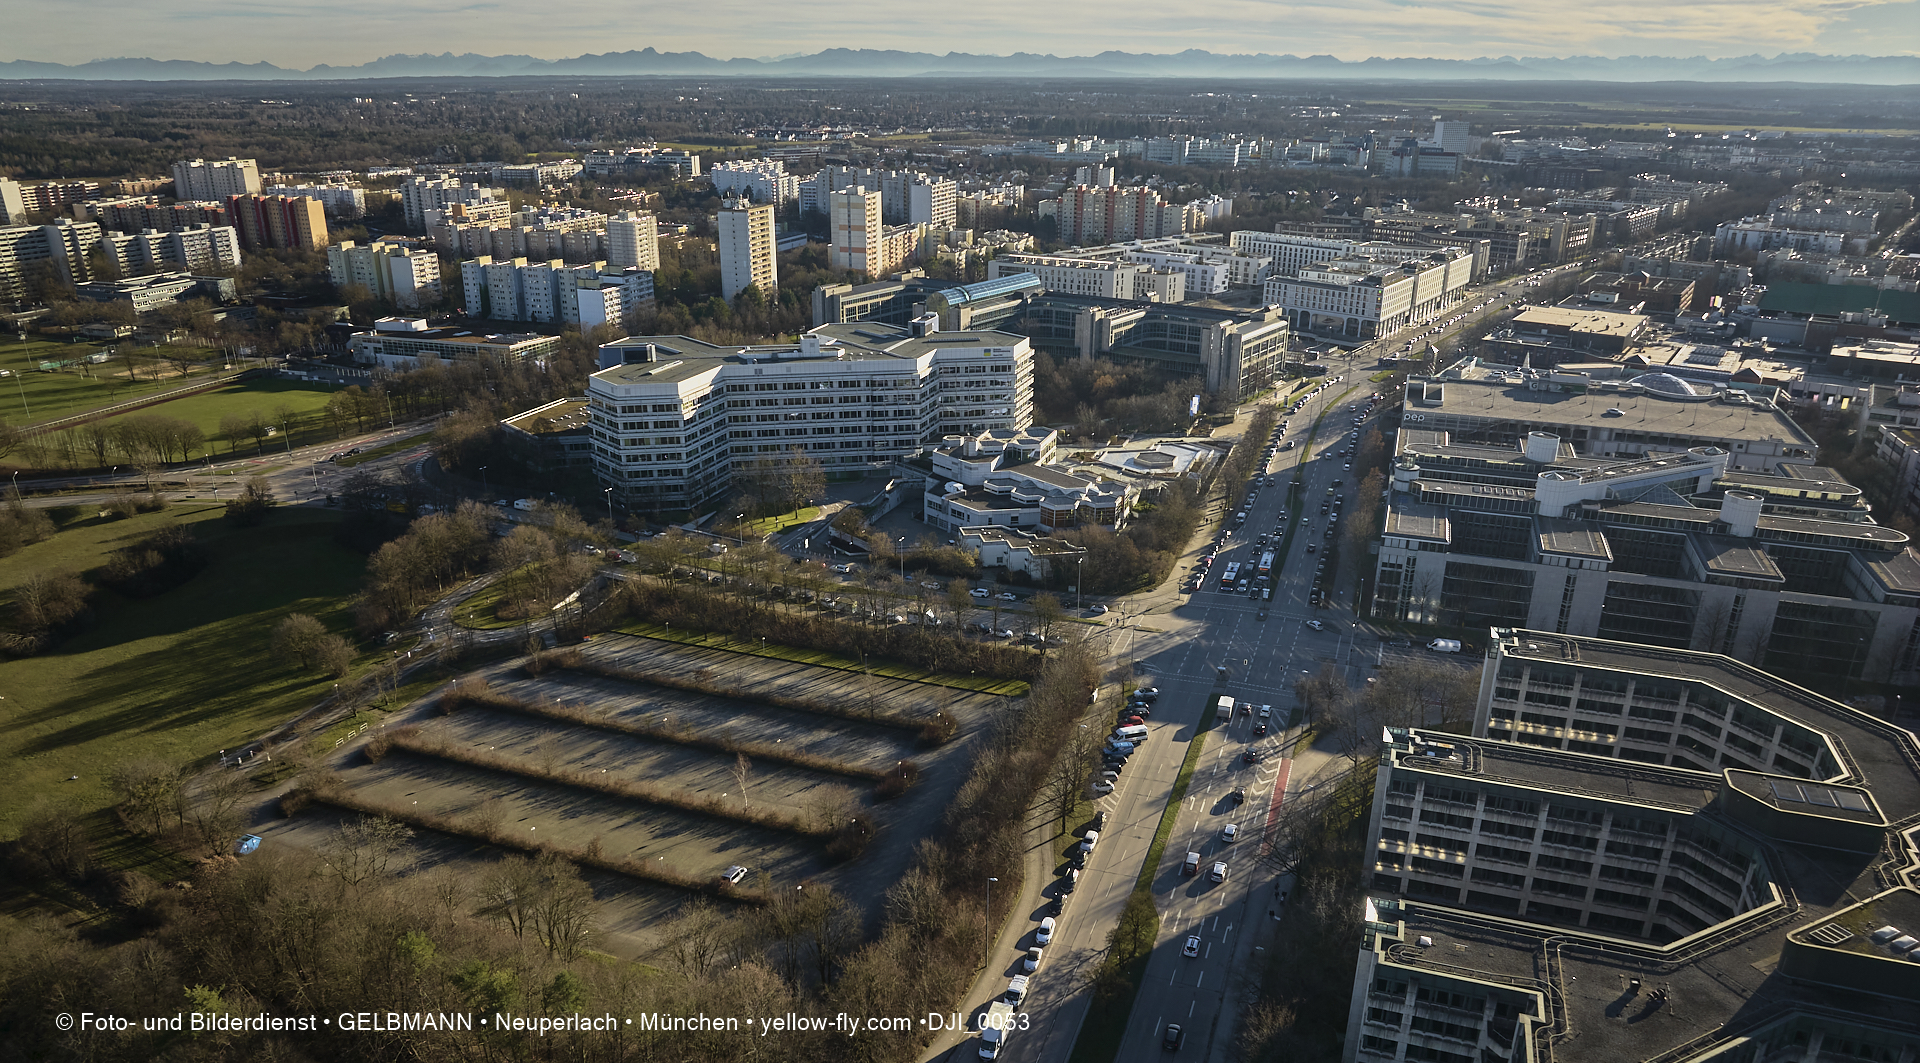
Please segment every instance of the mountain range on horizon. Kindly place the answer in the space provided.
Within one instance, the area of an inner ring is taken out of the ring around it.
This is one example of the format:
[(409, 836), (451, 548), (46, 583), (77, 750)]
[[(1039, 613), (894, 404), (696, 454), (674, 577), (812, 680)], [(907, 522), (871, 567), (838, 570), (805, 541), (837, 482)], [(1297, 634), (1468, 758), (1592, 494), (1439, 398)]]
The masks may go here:
[(1636, 56), (1598, 57), (1371, 58), (1351, 61), (1325, 55), (1220, 54), (1197, 49), (1165, 54), (1108, 51), (1080, 58), (1020, 53), (1007, 56), (842, 48), (772, 59), (716, 59), (697, 52), (663, 52), (648, 48), (551, 60), (524, 55), (391, 55), (356, 66), (319, 65), (303, 71), (262, 62), (247, 64), (137, 58), (104, 59), (73, 65), (26, 60), (0, 61), (0, 80), (316, 82), (394, 78), (575, 76), (942, 77), (995, 76), (1391, 80), (1789, 82), (1896, 86), (1920, 84), (1920, 56), (1842, 56), (1796, 53), (1721, 58)]

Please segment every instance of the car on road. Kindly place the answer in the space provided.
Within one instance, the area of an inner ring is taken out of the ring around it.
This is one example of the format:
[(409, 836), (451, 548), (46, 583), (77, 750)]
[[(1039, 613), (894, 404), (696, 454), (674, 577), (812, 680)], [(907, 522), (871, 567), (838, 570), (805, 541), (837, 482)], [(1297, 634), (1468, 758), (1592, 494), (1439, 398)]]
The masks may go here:
[(1056, 919), (1050, 917), (1042, 919), (1035, 933), (1035, 941), (1042, 946), (1050, 944), (1057, 925)]
[(1257, 763), (1262, 759), (1262, 755), (1258, 749), (1250, 747), (1243, 754), (1243, 761), (1246, 763)]
[(1183, 1027), (1178, 1024), (1168, 1024), (1162, 1038), (1162, 1044), (1163, 1050), (1177, 1052), (1183, 1043), (1184, 1035)]
[(1316, 631), (1324, 631), (1326, 626), (1322, 621), (1316, 619), (1306, 621), (1305, 626)]
[(1055, 896), (1049, 903), (1046, 910), (1049, 916), (1059, 916), (1063, 913), (1064, 903), (1061, 897)]
[(1201, 939), (1198, 935), (1188, 936), (1183, 947), (1183, 955), (1190, 958), (1199, 956), (1201, 946)]
[(1089, 609), (1093, 615), (1104, 615), (1109, 611), (1106, 605), (1097, 604)]
[(1210, 880), (1216, 883), (1221, 883), (1225, 881), (1227, 877), (1227, 866), (1224, 861), (1220, 861), (1213, 864), (1209, 874)]
[(1230, 799), (1236, 805), (1244, 803), (1246, 799), (1246, 794), (1244, 789), (1236, 789), (1230, 793)]
[(991, 597), (991, 592), (982, 588), (974, 588), (969, 592), (971, 597), (978, 599), (987, 599)]
[(734, 865), (727, 868), (720, 877), (723, 882), (732, 885), (736, 885), (743, 881), (749, 872), (747, 867), (740, 865)]
[(1016, 602), (1020, 600), (1018, 596), (1010, 592), (1003, 592), (996, 597), (1001, 601)]
[(1222, 828), (1221, 836), (1221, 840), (1226, 843), (1231, 843), (1236, 841), (1238, 836), (1238, 831), (1237, 824), (1228, 824)]
[(1316, 552), (1317, 544), (1309, 542), (1306, 548), (1306, 553), (1312, 553)]
[(1023, 964), (1023, 970), (1029, 973), (1036, 972), (1043, 958), (1044, 949), (1038, 945), (1028, 948)]

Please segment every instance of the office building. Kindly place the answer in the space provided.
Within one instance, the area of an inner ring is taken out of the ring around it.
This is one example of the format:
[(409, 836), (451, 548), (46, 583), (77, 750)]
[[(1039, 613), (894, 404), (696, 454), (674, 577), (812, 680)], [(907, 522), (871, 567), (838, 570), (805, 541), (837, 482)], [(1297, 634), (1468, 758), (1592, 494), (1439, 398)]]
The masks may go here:
[(168, 272), (153, 275), (115, 280), (97, 280), (76, 285), (76, 297), (84, 301), (103, 303), (122, 302), (129, 304), (137, 315), (196, 298), (233, 298), (235, 294), (233, 280), (223, 277), (196, 277), (183, 272)]
[(375, 297), (385, 300), (402, 309), (418, 309), (439, 304), (444, 294), (438, 256), (429, 248), (416, 247), (403, 238), (384, 238), (361, 247), (350, 239), (328, 248), (330, 276), (337, 289), (358, 284)]
[(325, 248), (330, 242), (323, 207), (312, 198), (251, 195), (230, 197), (226, 202), (229, 221), (239, 233), (243, 247), (250, 249), (286, 249), (317, 250)]
[(150, 272), (175, 271), (203, 274), (226, 269), (238, 269), (242, 261), (239, 234), (230, 226), (210, 226), (205, 224), (171, 231), (149, 230), (133, 234), (109, 232), (102, 235), (98, 246), (120, 276), (129, 277)]
[(1802, 229), (1777, 226), (1769, 220), (1746, 218), (1736, 222), (1725, 222), (1716, 227), (1714, 239), (1714, 254), (1727, 255), (1746, 251), (1761, 252), (1785, 249), (1805, 253), (1828, 254), (1865, 254), (1869, 237), (1836, 230), (1820, 229)]
[(659, 270), (658, 227), (654, 215), (644, 211), (626, 211), (608, 218), (606, 224), (606, 259), (609, 266), (620, 269), (632, 267), (652, 272)]
[(777, 297), (778, 273), (773, 204), (734, 199), (727, 202), (718, 213), (718, 246), (721, 268), (722, 296), (730, 300), (749, 286), (755, 287), (764, 298)]
[(709, 169), (708, 174), (716, 193), (727, 199), (745, 197), (757, 203), (779, 206), (798, 199), (800, 180), (786, 173), (784, 163), (775, 159), (755, 159), (722, 163)]
[(1471, 738), (1406, 726), (1388, 729), (1380, 751), (1365, 868), (1370, 880), (1342, 1060), (1355, 1063), (1557, 1060), (1563, 1063), (1816, 1063), (1835, 1060), (1905, 1061), (1920, 1043), (1920, 965), (1911, 958), (1920, 917), (1913, 822), (1920, 817), (1920, 748), (1912, 733), (1732, 657), (1516, 627), (1491, 631)]
[(1265, 284), (1265, 302), (1290, 314), (1296, 331), (1344, 342), (1363, 343), (1433, 317), (1460, 298), (1473, 276), (1473, 256), (1466, 248), (1425, 249), (1388, 250), (1371, 254), (1364, 248), (1349, 257), (1302, 267), (1294, 276), (1273, 276)]
[(942, 332), (929, 320), (905, 328), (869, 322), (817, 327), (792, 344), (720, 346), (681, 336), (636, 336), (601, 347), (602, 370), (590, 376), (596, 474), (634, 509), (682, 509), (727, 491), (738, 468), (756, 460), (776, 459), (798, 446), (818, 460), (829, 475), (861, 472), (890, 464), (948, 436), (1024, 427), (1032, 422), (1032, 349), (1023, 337), (991, 331)]
[(1068, 249), (1048, 257), (1089, 263), (1112, 262), (1129, 263), (1184, 274), (1185, 298), (1194, 299), (1220, 294), (1236, 287), (1254, 287), (1264, 282), (1272, 274), (1273, 260), (1207, 241), (1216, 238), (1203, 236), (1198, 239), (1173, 236), (1153, 239), (1135, 240), (1094, 247)]
[(358, 185), (343, 183), (275, 185), (265, 188), (266, 195), (307, 197), (320, 201), (327, 216), (342, 219), (356, 219), (362, 217), (366, 210), (366, 196), (364, 188)]
[(500, 421), (506, 442), (529, 468), (542, 472), (592, 466), (591, 410), (588, 400), (582, 396), (559, 399)]
[(1141, 492), (1137, 485), (1121, 480), (1079, 473), (1050, 461), (1057, 444), (1057, 433), (1045, 428), (995, 430), (948, 437), (926, 453), (933, 467), (923, 497), (923, 518), (930, 526), (953, 533), (964, 527), (996, 527), (1046, 531), (1096, 524), (1117, 530), (1128, 520)]
[(1464, 121), (1435, 120), (1433, 124), (1433, 129), (1430, 144), (1444, 152), (1465, 156), (1470, 150), (1469, 123)]
[(993, 280), (1019, 273), (1029, 273), (1038, 277), (1048, 292), (1128, 300), (1148, 300), (1162, 302), (1180, 302), (1186, 298), (1186, 273), (1156, 268), (1149, 264), (1114, 259), (1056, 255), (1014, 254), (995, 258), (989, 262), (988, 279)]
[(27, 210), (21, 184), (7, 177), (0, 177), (0, 226), (13, 226), (25, 224)]
[(353, 334), (348, 341), (350, 355), (356, 364), (394, 371), (417, 369), (421, 358), (431, 358), (446, 362), (489, 361), (512, 362), (548, 357), (558, 352), (558, 337), (520, 334), (483, 334), (457, 328), (431, 328), (425, 319), (390, 317), (377, 320), (374, 331)]
[(497, 201), (504, 204), (507, 198), (496, 188), (462, 183), (459, 179), (416, 176), (407, 179), (401, 186), (403, 212), (408, 225), (418, 231), (426, 231), (433, 223), (426, 218), (429, 210), (443, 211), (442, 220), (459, 219), (461, 214), (449, 210), (452, 206), (465, 205), (472, 207)]
[(894, 264), (886, 259), (880, 191), (856, 187), (834, 191), (829, 197), (829, 264), (831, 268), (865, 273), (873, 279), (885, 276)]
[(1378, 555), (1372, 615), (1381, 619), (1478, 627), (1508, 625), (1726, 653), (1791, 676), (1912, 683), (1920, 658), (1920, 564), (1905, 533), (1876, 523), (1859, 490), (1831, 470), (1813, 466), (1816, 443), (1770, 399), (1773, 389), (1715, 391), (1660, 372), (1621, 382), (1597, 381), (1578, 373), (1486, 368), (1466, 362), (1437, 378), (1409, 380)]
[(45, 270), (47, 279), (68, 286), (92, 280), (89, 257), (98, 247), (102, 231), (97, 223), (60, 220), (49, 225), (0, 228), (0, 300), (18, 300), (28, 295), (39, 274)]
[(195, 201), (226, 201), (234, 197), (260, 194), (263, 188), (256, 160), (229, 157), (225, 160), (208, 161), (200, 159), (180, 161), (173, 165), (175, 199)]
[(937, 301), (955, 307), (947, 314), (994, 307), (1001, 298), (1016, 305), (1007, 309), (1008, 321), (1000, 328), (1030, 337), (1035, 347), (1057, 358), (1099, 359), (1122, 364), (1150, 366), (1172, 374), (1196, 378), (1201, 390), (1245, 400), (1272, 384), (1282, 372), (1292, 330), (1285, 312), (1273, 307), (1246, 309), (1204, 307), (1190, 303), (1159, 303), (1051, 293), (1002, 295), (989, 286), (1018, 281), (1018, 275), (956, 289), (952, 294), (928, 299), (930, 310)]

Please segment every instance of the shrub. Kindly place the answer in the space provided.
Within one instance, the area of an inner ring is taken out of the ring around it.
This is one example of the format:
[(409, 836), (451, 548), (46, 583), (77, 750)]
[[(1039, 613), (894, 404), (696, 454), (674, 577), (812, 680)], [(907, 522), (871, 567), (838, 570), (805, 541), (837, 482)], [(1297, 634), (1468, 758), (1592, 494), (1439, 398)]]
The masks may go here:
[(100, 575), (100, 582), (126, 596), (139, 598), (156, 596), (181, 585), (205, 568), (210, 560), (208, 553), (188, 528), (174, 526), (162, 530), (136, 543), (112, 552)]
[(923, 723), (919, 731), (919, 739), (922, 744), (929, 747), (937, 747), (951, 740), (957, 732), (957, 720), (949, 713), (940, 709)]
[(875, 788), (875, 799), (884, 801), (900, 796), (918, 780), (920, 770), (914, 761), (901, 761), (881, 779)]

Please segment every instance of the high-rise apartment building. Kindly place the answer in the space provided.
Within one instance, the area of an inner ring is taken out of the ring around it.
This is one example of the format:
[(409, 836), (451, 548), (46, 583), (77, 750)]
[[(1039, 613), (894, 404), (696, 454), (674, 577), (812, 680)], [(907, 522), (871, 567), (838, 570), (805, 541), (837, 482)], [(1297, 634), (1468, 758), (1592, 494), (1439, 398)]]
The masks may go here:
[(151, 229), (133, 234), (109, 232), (101, 237), (99, 247), (123, 278), (151, 272), (181, 270), (202, 275), (220, 269), (237, 269), (241, 263), (241, 247), (237, 231), (229, 226), (202, 225), (166, 231)]
[(606, 222), (606, 261), (609, 266), (621, 269), (633, 267), (652, 272), (659, 270), (658, 235), (657, 221), (651, 213), (643, 211), (628, 211), (613, 216)]
[(816, 327), (796, 344), (718, 346), (682, 336), (637, 336), (601, 346), (602, 370), (589, 377), (596, 475), (636, 509), (680, 509), (728, 490), (737, 466), (803, 448), (831, 474), (857, 472), (906, 456), (946, 436), (1029, 426), (1033, 409), (1032, 351), (1025, 337), (984, 330), (949, 333), (865, 322)]
[(43, 262), (51, 272), (51, 279), (69, 286), (93, 279), (88, 257), (99, 245), (101, 230), (97, 223), (62, 220), (49, 225), (37, 226), (18, 226), (0, 229), (0, 299), (18, 299), (27, 294)]
[(326, 247), (330, 241), (323, 208), (319, 201), (312, 198), (250, 195), (230, 197), (227, 201), (227, 212), (232, 225), (240, 232), (243, 246), (249, 249), (264, 248), (318, 250)]
[(26, 207), (21, 185), (12, 179), (0, 176), (0, 225), (19, 225), (25, 222)]
[(1061, 240), (1070, 244), (1105, 243), (1170, 236), (1198, 228), (1198, 212), (1166, 202), (1156, 190), (1141, 188), (1105, 188), (1076, 186), (1063, 190), (1057, 206), (1058, 235)]
[(386, 299), (403, 309), (417, 309), (439, 303), (443, 293), (442, 278), (438, 257), (432, 250), (413, 247), (399, 240), (378, 239), (363, 247), (348, 239), (328, 249), (330, 274), (335, 286), (360, 285), (377, 297)]
[(208, 161), (200, 159), (177, 161), (173, 167), (175, 199), (183, 200), (213, 200), (224, 201), (235, 196), (258, 195), (263, 190), (256, 160), (229, 157), (225, 160)]
[(136, 233), (151, 229), (165, 232), (205, 225), (223, 227), (231, 225), (225, 203), (208, 201), (190, 201), (161, 205), (157, 196), (148, 195), (86, 203), (89, 219), (99, 222), (105, 230), (126, 233)]
[(716, 192), (725, 198), (746, 197), (756, 202), (778, 205), (795, 200), (799, 194), (799, 178), (786, 174), (783, 161), (772, 159), (756, 159), (723, 163), (709, 169), (708, 175)]
[(343, 183), (325, 183), (320, 184), (276, 185), (265, 188), (265, 194), (284, 196), (302, 196), (319, 200), (329, 216), (346, 219), (358, 218), (365, 214), (366, 206), (365, 190), (361, 186)]
[(456, 205), (474, 205), (505, 201), (505, 197), (494, 188), (473, 184), (463, 184), (458, 178), (440, 178), (418, 176), (410, 178), (402, 184), (401, 193), (403, 212), (408, 225), (416, 230), (425, 231), (432, 223), (427, 216), (429, 210), (446, 210)]
[(585, 330), (601, 323), (629, 329), (654, 306), (653, 272), (631, 267), (615, 269), (603, 261), (571, 265), (560, 259), (532, 262), (522, 257), (500, 260), (483, 256), (461, 263), (461, 276), (467, 314), (475, 317), (578, 325)]
[(829, 223), (830, 266), (835, 269), (863, 272), (875, 278), (885, 275), (890, 264), (884, 261), (881, 192), (860, 186), (832, 192), (828, 197)]
[(778, 280), (773, 204), (730, 199), (718, 213), (718, 241), (722, 275), (723, 297), (730, 299), (749, 286), (755, 286), (764, 297), (776, 295)]

